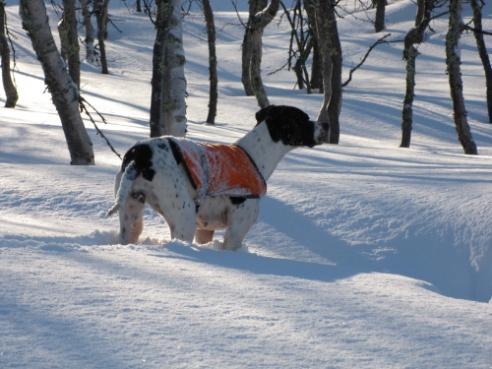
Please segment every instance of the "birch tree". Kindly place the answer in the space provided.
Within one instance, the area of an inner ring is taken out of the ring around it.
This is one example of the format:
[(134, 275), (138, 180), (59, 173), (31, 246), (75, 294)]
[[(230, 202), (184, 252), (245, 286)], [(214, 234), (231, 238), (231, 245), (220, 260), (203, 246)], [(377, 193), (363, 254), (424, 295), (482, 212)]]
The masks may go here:
[(150, 131), (151, 137), (165, 135), (184, 136), (186, 132), (186, 106), (185, 102), (186, 82), (184, 71), (185, 58), (182, 40), (182, 17), (180, 5), (180, 0), (159, 0), (157, 4), (156, 35), (153, 52), (152, 90), (150, 116)]
[(97, 59), (94, 43), (95, 39), (95, 31), (91, 19), (91, 12), (89, 8), (90, 0), (80, 0), (82, 16), (83, 16), (83, 21), (85, 33), (84, 41), (86, 53), (86, 60), (90, 63), (95, 63)]
[(59, 24), (59, 33), (61, 42), (62, 56), (67, 62), (69, 72), (72, 79), (79, 89), (80, 87), (80, 49), (78, 40), (77, 22), (75, 4), (75, 0), (63, 0), (64, 11), (62, 19)]
[(375, 32), (379, 32), (385, 29), (385, 16), (386, 0), (373, 0), (373, 4), (376, 9), (375, 20), (374, 19)]
[(208, 113), (206, 122), (210, 124), (214, 124), (217, 111), (218, 89), (216, 46), (216, 36), (214, 18), (212, 9), (209, 0), (202, 0), (203, 9), (206, 23), (208, 43), (209, 55), (209, 96)]
[(44, 0), (20, 0), (20, 11), (23, 27), (28, 33), (37, 56), (41, 63), (47, 85), (60, 118), (73, 165), (81, 165), (94, 164), (94, 155), (91, 141), (82, 121), (79, 109), (79, 90), (68, 73), (66, 65), (61, 57), (56, 45), (49, 26)]
[(101, 65), (101, 74), (109, 74), (107, 59), (106, 55), (105, 42), (107, 32), (108, 12), (109, 0), (94, 0), (94, 12), (96, 17), (97, 27), (97, 35), (100, 61)]
[(9, 43), (6, 34), (6, 24), (5, 1), (0, 0), (0, 51), (2, 66), (2, 79), (5, 93), (6, 97), (5, 107), (10, 108), (15, 108), (18, 98), (17, 90), (12, 78), (10, 64), (10, 52)]
[(420, 23), (410, 30), (405, 37), (404, 45), (403, 58), (406, 62), (406, 90), (403, 103), (402, 116), (402, 135), (400, 147), (409, 148), (411, 140), (411, 133), (413, 125), (413, 107), (415, 83), (416, 65), (416, 59), (419, 54), (415, 45), (419, 44), (423, 41), (425, 32), (431, 19), (431, 14), (434, 6), (435, 0), (418, 0), (418, 8), (416, 18)]
[(492, 68), (485, 42), (483, 35), (482, 18), (482, 8), (484, 4), (482, 0), (470, 0), (473, 11), (474, 34), (476, 41), (477, 47), (479, 54), (484, 70), (486, 81), (486, 93), (487, 105), (488, 111), (489, 123), (492, 123)]
[(342, 66), (342, 52), (338, 32), (334, 8), (334, 6), (331, 0), (305, 0), (308, 7), (312, 7), (315, 11), (316, 29), (317, 39), (321, 57), (324, 100), (318, 116), (318, 121), (323, 122), (329, 122), (330, 126), (329, 142), (335, 144), (339, 142), (340, 129), (339, 126), (339, 116), (341, 111), (342, 97), (342, 84), (341, 80)]
[(242, 74), (241, 79), (247, 96), (255, 96), (260, 107), (265, 107), (270, 105), (263, 83), (261, 75), (262, 49), (262, 38), (265, 27), (270, 23), (277, 13), (279, 6), (279, 0), (271, 0), (267, 6), (267, 0), (249, 0), (249, 15), (242, 46)]
[(316, 28), (316, 14), (314, 6), (310, 5), (310, 0), (304, 2), (304, 6), (307, 16), (309, 28), (311, 35), (313, 47), (312, 54), (312, 59), (311, 74), (310, 85), (312, 90), (318, 90), (319, 92), (323, 92), (323, 86), (321, 68), (321, 57), (319, 49)]
[(459, 40), (464, 27), (461, 11), (462, 5), (460, 0), (449, 0), (449, 26), (446, 38), (446, 57), (447, 69), (449, 80), (451, 96), (453, 103), (454, 120), (458, 138), (466, 154), (478, 154), (476, 145), (473, 140), (470, 128), (467, 121), (465, 103), (463, 95), (463, 86), (460, 67), (461, 61), (459, 51)]

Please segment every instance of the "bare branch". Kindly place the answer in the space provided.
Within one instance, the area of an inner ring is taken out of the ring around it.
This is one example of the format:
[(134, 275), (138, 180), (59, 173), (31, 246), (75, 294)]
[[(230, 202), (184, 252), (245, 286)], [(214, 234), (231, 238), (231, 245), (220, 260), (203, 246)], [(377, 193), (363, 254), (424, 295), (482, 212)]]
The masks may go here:
[(469, 26), (465, 25), (464, 28), (465, 29), (471, 31), (475, 33), (480, 33), (486, 35), (492, 36), (492, 32), (487, 31), (483, 30), (477, 30), (476, 28)]
[(372, 44), (364, 56), (358, 64), (349, 71), (349, 76), (347, 80), (342, 84), (342, 88), (346, 86), (351, 82), (353, 73), (363, 65), (366, 60), (373, 49), (380, 44), (389, 42), (388, 41), (384, 40), (392, 34), (390, 32), (382, 37)]
[(108, 124), (106, 120), (102, 114), (92, 105), (84, 98), (81, 96), (79, 96), (79, 104), (81, 112), (85, 113), (91, 122), (94, 126), (98, 135), (99, 135), (104, 139), (106, 143), (113, 153), (117, 156), (122, 160), (122, 157), (116, 150), (109, 140), (101, 130), (96, 123), (92, 115), (87, 108), (88, 105), (101, 119), (104, 124)]
[(449, 13), (449, 11), (446, 11), (435, 15), (430, 18), (430, 22), (431, 21), (435, 19), (439, 18), (445, 15), (448, 15)]
[(129, 14), (131, 14), (131, 11), (128, 5), (127, 0), (121, 0), (123, 4), (124, 4), (127, 9)]
[(246, 22), (245, 24), (241, 17), (239, 13), (239, 11), (237, 5), (237, 1), (235, 0), (231, 0), (231, 2), (235, 10), (238, 20), (242, 26), (246, 29), (247, 27)]
[(280, 71), (284, 69), (284, 68), (288, 66), (289, 62), (289, 61), (286, 62), (280, 67), (266, 74), (270, 76), (271, 75), (275, 74)]
[(113, 26), (120, 34), (124, 32), (116, 25), (116, 24), (111, 18), (111, 17), (108, 16), (108, 20)]
[(143, 0), (144, 8), (144, 12), (146, 13), (149, 18), (151, 22), (154, 26), (156, 25), (156, 21), (152, 16), (152, 8), (150, 2), (149, 4), (149, 0)]

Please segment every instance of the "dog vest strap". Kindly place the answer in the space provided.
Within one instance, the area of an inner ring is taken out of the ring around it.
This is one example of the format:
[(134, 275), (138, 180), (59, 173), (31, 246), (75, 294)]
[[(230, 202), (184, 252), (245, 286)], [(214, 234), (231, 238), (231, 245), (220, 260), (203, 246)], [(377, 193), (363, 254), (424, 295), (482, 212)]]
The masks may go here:
[(264, 188), (265, 194), (266, 192), (267, 186), (267, 182), (258, 168), (257, 164), (255, 162), (248, 152), (242, 147), (238, 145), (233, 145), (239, 148), (243, 152), (245, 156), (247, 156), (251, 164), (254, 168), (256, 172), (256, 174), (261, 180)]
[(174, 157), (178, 165), (183, 164), (183, 167), (190, 182), (194, 189), (197, 189), (198, 184), (195, 181), (184, 158), (183, 153), (181, 149), (179, 144), (173, 139), (169, 138), (168, 140)]

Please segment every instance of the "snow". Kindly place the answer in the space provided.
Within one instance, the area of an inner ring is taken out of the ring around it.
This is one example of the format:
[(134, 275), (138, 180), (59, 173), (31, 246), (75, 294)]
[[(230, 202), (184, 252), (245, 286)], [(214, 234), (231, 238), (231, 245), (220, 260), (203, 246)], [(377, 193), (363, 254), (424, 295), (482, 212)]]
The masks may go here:
[[(485, 82), (471, 32), (461, 36), (462, 68), (468, 115), (480, 156), (466, 156), (456, 141), (444, 62), (445, 19), (433, 21), (434, 32), (419, 49), (412, 148), (398, 149), (405, 73), (400, 42), (378, 46), (344, 91), (340, 144), (296, 150), (284, 159), (268, 183), (268, 193), (261, 203), (260, 219), (247, 236), (245, 249), (235, 252), (218, 251), (213, 244), (201, 246), (170, 240), (169, 231), (161, 217), (146, 209), (144, 237), (138, 245), (116, 246), (117, 219), (104, 217), (113, 200), (113, 179), (120, 162), (86, 121), (96, 149), (96, 167), (71, 167), (58, 117), (44, 86), (42, 72), (20, 23), (17, 4), (6, 7), (17, 54), (16, 79), (21, 100), (15, 110), (1, 108), (0, 125), (0, 368), (7, 368), (345, 368), (492, 368), (492, 241), (492, 193), (492, 126), (486, 123)], [(111, 74), (104, 77), (91, 65), (83, 64), (82, 89), (84, 97), (104, 114), (109, 124), (98, 123), (120, 153), (147, 136), (153, 30), (147, 17), (131, 13), (116, 1), (109, 12), (123, 34), (111, 27), (107, 48)], [(203, 17), (194, 11), (186, 19), (184, 29), (188, 91), (189, 137), (197, 141), (234, 142), (255, 125), (256, 99), (243, 96), (239, 60), (242, 31), (232, 6), (215, 1), (219, 64), (219, 100), (217, 126), (204, 125), (208, 100), (207, 50)], [(321, 104), (321, 95), (308, 95), (293, 89), (294, 73), (285, 71), (267, 75), (283, 64), (286, 55), (287, 25), (276, 20), (266, 30), (263, 72), (271, 103), (296, 105), (315, 117)], [(357, 17), (345, 16), (339, 25), (344, 51), (345, 77), (378, 36), (361, 13)], [(400, 40), (411, 25), (416, 5), (407, 0), (389, 2), (387, 31)], [(483, 28), (492, 28), (492, 5), (486, 2)], [(239, 4), (243, 20), (246, 4)]]

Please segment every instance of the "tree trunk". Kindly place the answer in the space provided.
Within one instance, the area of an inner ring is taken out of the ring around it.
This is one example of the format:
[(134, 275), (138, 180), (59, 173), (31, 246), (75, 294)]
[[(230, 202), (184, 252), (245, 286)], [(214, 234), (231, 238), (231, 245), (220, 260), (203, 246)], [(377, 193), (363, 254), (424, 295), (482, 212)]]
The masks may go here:
[(142, 0), (136, 0), (136, 12), (140, 13), (142, 12), (141, 1)]
[(416, 70), (415, 71), (416, 59), (418, 53), (417, 49), (412, 44), (406, 52), (407, 53), (406, 64), (406, 91), (403, 104), (402, 115), (402, 130), (401, 147), (407, 148), (410, 147), (412, 126), (413, 126), (413, 106), (415, 82), (415, 78)]
[(251, 81), (250, 76), (250, 68), (251, 58), (253, 46), (251, 40), (252, 26), (251, 24), (254, 18), (254, 15), (258, 13), (261, 9), (265, 8), (267, 4), (267, 0), (249, 0), (249, 16), (244, 35), (243, 39), (242, 48), (242, 70), (241, 79), (247, 96), (253, 96), (254, 92)]
[(486, 92), (488, 113), (489, 119), (489, 123), (492, 123), (492, 68), (483, 35), (481, 5), (479, 4), (479, 0), (471, 0), (471, 4), (473, 11), (474, 33), (476, 41), (477, 47), (484, 70), (486, 79)]
[(150, 124), (151, 136), (154, 137), (164, 135), (184, 136), (186, 132), (186, 106), (185, 102), (186, 86), (186, 81), (184, 73), (185, 58), (182, 41), (182, 18), (180, 4), (180, 0), (161, 0), (158, 2), (156, 28), (157, 26), (156, 38), (154, 46), (152, 86), (152, 94)]
[(162, 53), (163, 27), (162, 23), (165, 21), (161, 19), (160, 20), (158, 12), (156, 22), (156, 36), (153, 49), (152, 69), (151, 90), (150, 123), (149, 121), (150, 129), (150, 137), (156, 137), (161, 136), (163, 131), (159, 125), (161, 98), (161, 83), (162, 75), (160, 67), (162, 58)]
[(376, 8), (375, 23), (374, 22), (375, 28), (375, 32), (379, 32), (385, 29), (385, 14), (386, 0), (375, 0), (376, 4)]
[(75, 84), (80, 88), (80, 50), (78, 40), (77, 23), (75, 5), (75, 0), (63, 0), (64, 10), (63, 17), (59, 24), (59, 33), (61, 42), (62, 56), (67, 62), (70, 75)]
[(417, 26), (411, 29), (406, 35), (404, 43), (403, 59), (406, 60), (406, 91), (403, 104), (402, 115), (402, 135), (400, 147), (409, 148), (411, 141), (411, 133), (413, 126), (413, 107), (415, 83), (416, 65), (416, 59), (418, 55), (418, 51), (414, 45), (423, 42), (425, 31), (429, 24), (435, 0), (419, 0), (416, 18), (419, 22)]
[(6, 96), (6, 100), (5, 107), (10, 108), (14, 108), (16, 105), (18, 99), (18, 95), (16, 87), (14, 83), (13, 83), (10, 66), (10, 50), (8, 41), (6, 35), (6, 28), (5, 21), (6, 17), (5, 8), (5, 2), (2, 0), (0, 2), (0, 52), (2, 64), (2, 78), (4, 89)]
[(85, 37), (84, 41), (86, 50), (86, 60), (90, 63), (96, 63), (97, 59), (94, 43), (95, 37), (95, 32), (91, 20), (91, 13), (89, 9), (89, 0), (80, 0), (81, 8), (83, 17), (83, 21), (85, 32)]
[(250, 64), (249, 76), (251, 85), (259, 106), (263, 108), (270, 105), (262, 80), (261, 73), (262, 49), (262, 43), (263, 29), (257, 29), (251, 34), (252, 50)]
[(425, 14), (426, 4), (426, 0), (417, 0), (417, 12), (415, 20), (415, 28), (419, 26), (423, 19)]
[(101, 74), (109, 74), (108, 66), (107, 62), (105, 46), (105, 41), (107, 33), (108, 10), (109, 0), (95, 0), (94, 11), (96, 16), (97, 24), (97, 34), (101, 66)]
[(52, 96), (53, 102), (59, 114), (71, 158), (71, 164), (78, 165), (94, 164), (94, 156), (91, 142), (83, 123), (79, 110), (79, 91), (67, 72), (66, 66), (58, 51), (49, 26), (46, 10), (43, 0), (20, 0), (20, 14), (22, 19), (23, 27), (28, 33), (37, 56), (42, 65), (45, 77), (45, 81)]
[(339, 125), (339, 117), (341, 109), (342, 99), (341, 73), (342, 71), (342, 56), (334, 9), (331, 0), (320, 0), (318, 1), (310, 0), (305, 3), (307, 7), (313, 7), (316, 15), (316, 33), (321, 57), (322, 67), (324, 97), (324, 101), (318, 116), (318, 121), (323, 122), (329, 122), (330, 126), (329, 143), (337, 144), (339, 141), (340, 130)]
[(337, 28), (335, 17), (333, 17), (333, 23), (330, 24), (330, 35), (332, 39), (331, 43), (334, 47), (332, 52), (333, 70), (331, 82), (331, 101), (328, 110), (330, 126), (329, 143), (334, 144), (338, 144), (339, 142), (340, 129), (339, 118), (341, 112), (342, 100), (342, 51)]
[(250, 0), (249, 9), (249, 17), (243, 41), (242, 52), (242, 80), (245, 90), (246, 95), (250, 96), (254, 94), (260, 107), (265, 107), (270, 105), (262, 80), (261, 75), (262, 47), (262, 38), (265, 27), (269, 24), (276, 14), (279, 6), (279, 0), (271, 0), (267, 7), (265, 0)]
[(318, 90), (319, 92), (323, 92), (323, 83), (321, 69), (321, 57), (319, 49), (319, 42), (317, 38), (316, 25), (316, 13), (314, 7), (309, 5), (309, 1), (304, 1), (304, 7), (307, 15), (309, 27), (311, 35), (313, 48), (312, 51), (312, 59), (311, 74), (310, 85), (312, 90)]
[(214, 124), (217, 111), (218, 89), (217, 65), (216, 48), (216, 36), (213, 12), (209, 0), (202, 0), (207, 30), (209, 57), (209, 78), (210, 82), (209, 91), (209, 98), (207, 123)]
[(458, 49), (459, 39), (464, 26), (461, 14), (461, 0), (450, 0), (449, 5), (449, 28), (446, 37), (446, 59), (452, 102), (453, 100), (454, 120), (459, 140), (466, 154), (477, 154), (477, 148), (472, 136), (471, 131), (466, 116), (465, 104), (463, 94), (463, 87), (460, 68), (461, 62)]

